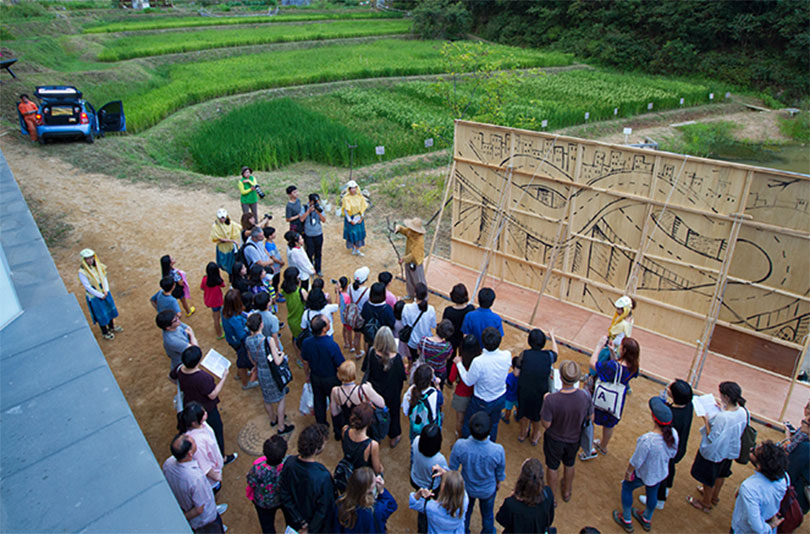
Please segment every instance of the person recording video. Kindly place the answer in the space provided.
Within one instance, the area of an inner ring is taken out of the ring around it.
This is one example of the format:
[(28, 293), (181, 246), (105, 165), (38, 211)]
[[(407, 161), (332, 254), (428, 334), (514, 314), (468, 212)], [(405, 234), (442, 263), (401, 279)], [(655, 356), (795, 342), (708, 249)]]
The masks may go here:
[(324, 215), (324, 209), (320, 204), (320, 196), (316, 193), (311, 193), (308, 197), (308, 206), (304, 213), (305, 217), (304, 222), (304, 236), (305, 248), (308, 256), (313, 265), (318, 276), (323, 276), (322, 271), (322, 262), (323, 231), (322, 224), (326, 219)]

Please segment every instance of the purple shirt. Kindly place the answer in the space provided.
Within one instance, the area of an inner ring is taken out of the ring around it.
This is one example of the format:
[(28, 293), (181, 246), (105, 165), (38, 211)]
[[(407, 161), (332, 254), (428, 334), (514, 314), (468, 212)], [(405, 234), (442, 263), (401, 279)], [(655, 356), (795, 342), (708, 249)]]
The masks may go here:
[(179, 462), (171, 455), (163, 464), (163, 472), (174, 495), (184, 513), (201, 505), (203, 506), (203, 512), (189, 521), (191, 528), (195, 530), (216, 520), (218, 513), (213, 491), (204, 474), (195, 460), (184, 462)]

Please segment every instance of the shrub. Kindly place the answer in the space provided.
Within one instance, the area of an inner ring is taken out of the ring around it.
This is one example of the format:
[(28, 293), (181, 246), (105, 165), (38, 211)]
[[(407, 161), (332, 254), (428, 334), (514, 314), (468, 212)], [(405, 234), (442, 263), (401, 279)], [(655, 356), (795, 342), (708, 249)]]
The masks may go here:
[(469, 31), (471, 24), (471, 16), (460, 0), (422, 0), (418, 6), (413, 12), (414, 22), (414, 32), (424, 39), (440, 39), (455, 40), (464, 39)]

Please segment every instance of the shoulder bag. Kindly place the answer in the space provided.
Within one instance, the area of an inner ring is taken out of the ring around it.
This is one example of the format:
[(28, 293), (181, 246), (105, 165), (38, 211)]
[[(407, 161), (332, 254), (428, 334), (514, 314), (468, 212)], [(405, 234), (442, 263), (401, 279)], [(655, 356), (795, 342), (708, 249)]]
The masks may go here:
[(623, 402), (626, 389), (625, 385), (621, 383), (622, 365), (616, 361), (617, 369), (612, 382), (605, 381), (600, 379), (597, 380), (594, 388), (593, 403), (596, 408), (609, 413), (617, 419), (621, 419), (623, 408)]
[(276, 365), (272, 355), (272, 352), (269, 343), (269, 339), (265, 336), (264, 346), (269, 367), (272, 376), (275, 382), (278, 387), (279, 391), (284, 392), (287, 385), (291, 382), (293, 377), (286, 358), (283, 358), (281, 365)]

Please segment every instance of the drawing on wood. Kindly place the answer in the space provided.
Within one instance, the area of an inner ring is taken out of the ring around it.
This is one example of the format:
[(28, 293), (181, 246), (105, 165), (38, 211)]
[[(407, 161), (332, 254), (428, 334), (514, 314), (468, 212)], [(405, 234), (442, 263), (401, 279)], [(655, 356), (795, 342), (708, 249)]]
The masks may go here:
[(482, 124), (457, 121), (454, 150), (452, 261), (539, 291), (551, 257), (556, 258), (544, 293), (609, 316), (614, 298), (628, 290), (639, 298), (646, 311), (636, 317), (637, 325), (694, 345), (708, 320), (743, 335), (752, 335), (799, 351), (810, 328), (810, 176)]

